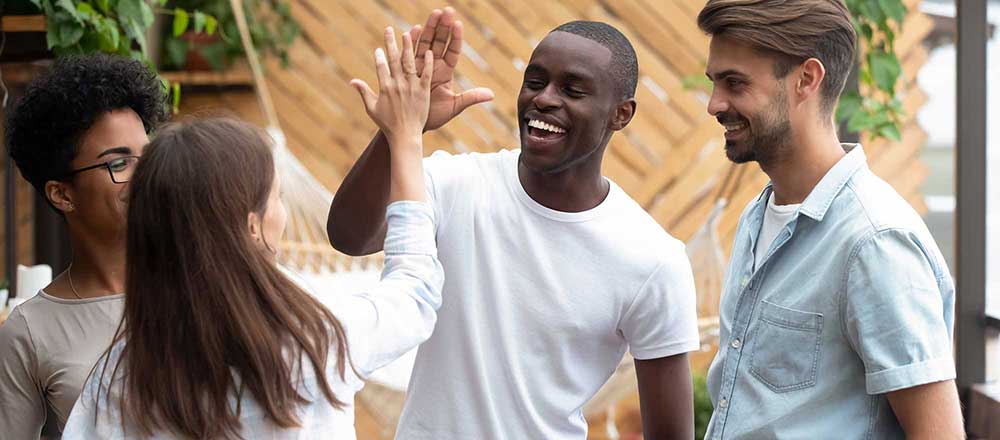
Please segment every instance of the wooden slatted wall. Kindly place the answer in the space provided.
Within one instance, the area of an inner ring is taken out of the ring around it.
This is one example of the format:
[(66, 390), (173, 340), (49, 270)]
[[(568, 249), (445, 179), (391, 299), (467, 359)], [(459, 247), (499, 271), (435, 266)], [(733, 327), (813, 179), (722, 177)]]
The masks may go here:
[[(694, 20), (703, 3), (699, 0), (573, 0), (559, 1), (507, 0), (503, 1), (457, 0), (454, 5), (465, 25), (465, 49), (457, 74), (460, 87), (485, 86), (495, 90), (496, 101), (470, 109), (441, 129), (427, 134), (426, 148), (463, 152), (519, 147), (515, 122), (515, 103), (523, 68), (534, 46), (555, 26), (577, 18), (605, 21), (621, 29), (633, 42), (640, 61), (640, 83), (637, 91), (638, 111), (630, 126), (612, 139), (603, 170), (642, 205), (672, 234), (685, 241), (704, 223), (714, 202), (714, 191), (730, 166), (722, 151), (722, 128), (705, 112), (706, 95), (683, 88), (682, 78), (703, 73), (709, 39), (698, 30)], [(442, 5), (430, 0), (356, 1), (342, 0), (294, 0), (291, 11), (303, 28), (303, 35), (291, 50), (291, 66), (284, 70), (276, 60), (267, 60), (267, 76), (290, 148), (325, 186), (333, 191), (375, 131), (347, 82), (355, 76), (375, 84), (371, 53), (381, 42), (381, 30), (388, 24), (404, 30), (424, 20), (429, 10)], [(918, 188), (928, 171), (917, 159), (926, 136), (911, 116), (903, 130), (903, 142), (864, 142), (873, 169), (896, 187), (919, 211), (925, 209)], [(926, 101), (926, 96), (916, 85), (915, 76), (928, 55), (921, 43), (933, 24), (926, 16), (913, 10), (897, 43), (905, 71), (901, 89), (907, 114), (913, 116)], [(759, 192), (767, 178), (751, 163), (719, 226), (724, 248), (729, 248), (739, 213), (747, 201)], [(185, 95), (184, 108), (226, 107), (250, 119), (261, 121), (252, 97), (238, 92), (207, 95)], [(912, 11), (920, 0), (908, 0)]]

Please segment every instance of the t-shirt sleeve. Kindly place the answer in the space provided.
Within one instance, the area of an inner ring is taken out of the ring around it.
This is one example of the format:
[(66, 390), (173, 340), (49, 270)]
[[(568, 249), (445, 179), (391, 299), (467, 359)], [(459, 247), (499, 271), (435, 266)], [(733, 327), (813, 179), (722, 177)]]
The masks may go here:
[(436, 230), (440, 229), (442, 223), (448, 219), (448, 215), (455, 203), (459, 191), (468, 191), (470, 170), (473, 165), (470, 157), (466, 154), (455, 155), (443, 150), (437, 150), (423, 161), (424, 169), (425, 185), (429, 203), (433, 209), (436, 222)]
[(879, 394), (929, 383), (956, 378), (952, 354), (950, 312), (944, 308), (945, 301), (928, 258), (916, 237), (906, 231), (893, 229), (881, 232), (860, 245), (848, 267), (847, 281), (842, 299), (844, 331), (852, 345), (862, 359), (866, 373), (866, 389), (869, 394)]
[(700, 349), (697, 321), (694, 281), (691, 267), (682, 246), (678, 246), (679, 250), (668, 255), (645, 282), (632, 303), (627, 309), (619, 325), (619, 330), (629, 345), (629, 350), (634, 358), (642, 360), (657, 359)]
[(46, 416), (46, 408), (40, 385), (36, 376), (36, 359), (35, 350), (25, 318), (15, 309), (0, 328), (0, 409), (0, 432), (5, 438), (18, 439), (39, 438)]

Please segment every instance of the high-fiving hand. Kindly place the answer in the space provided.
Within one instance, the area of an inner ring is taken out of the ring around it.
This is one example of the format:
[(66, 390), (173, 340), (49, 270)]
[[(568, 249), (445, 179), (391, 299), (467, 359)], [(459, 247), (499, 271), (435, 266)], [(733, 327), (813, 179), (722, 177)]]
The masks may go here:
[[(481, 87), (471, 89), (458, 94), (453, 90), (454, 71), (459, 61), (462, 48), (463, 23), (455, 18), (455, 10), (449, 6), (442, 10), (436, 9), (430, 14), (424, 26), (416, 25), (410, 32), (413, 40), (417, 42), (417, 54), (430, 49), (435, 57), (431, 82), (431, 100), (429, 113), (425, 128), (426, 132), (440, 127), (471, 106), (493, 100), (494, 94), (490, 89)], [(416, 65), (418, 70), (422, 70), (422, 60), (418, 59)]]
[(413, 145), (408, 142), (394, 142), (414, 139), (421, 136), (428, 117), (433, 64), (433, 54), (431, 50), (425, 50), (419, 64), (419, 73), (410, 32), (404, 33), (402, 37), (402, 53), (397, 46), (394, 30), (390, 26), (384, 31), (385, 49), (379, 48), (375, 50), (375, 61), (380, 93), (375, 93), (363, 80), (355, 79), (351, 81), (351, 85), (358, 90), (370, 118), (375, 122), (390, 141), (390, 148), (403, 145)]

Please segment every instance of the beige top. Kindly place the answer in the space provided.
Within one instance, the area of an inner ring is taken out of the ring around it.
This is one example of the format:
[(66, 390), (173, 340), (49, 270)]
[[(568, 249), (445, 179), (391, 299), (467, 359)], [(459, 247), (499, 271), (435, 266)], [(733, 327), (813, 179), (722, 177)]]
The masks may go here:
[(120, 321), (124, 304), (124, 294), (79, 300), (70, 300), (53, 297), (40, 290), (39, 294), (15, 308), (0, 329), (0, 432), (5, 439), (37, 439), (45, 422), (47, 407), (57, 416), (57, 425), (61, 431), (74, 405), (93, 366), (104, 351), (108, 348)]

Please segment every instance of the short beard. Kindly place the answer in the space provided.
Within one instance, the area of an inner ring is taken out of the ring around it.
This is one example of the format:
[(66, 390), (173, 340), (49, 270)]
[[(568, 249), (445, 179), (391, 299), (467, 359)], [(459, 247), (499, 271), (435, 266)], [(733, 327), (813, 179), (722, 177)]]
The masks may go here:
[(746, 141), (746, 148), (737, 148), (727, 140), (725, 149), (728, 159), (735, 163), (740, 164), (755, 161), (762, 167), (767, 167), (780, 161), (787, 150), (791, 137), (791, 128), (787, 110), (787, 97), (779, 85), (779, 91), (767, 109), (755, 115), (750, 118), (750, 125), (754, 130)]

